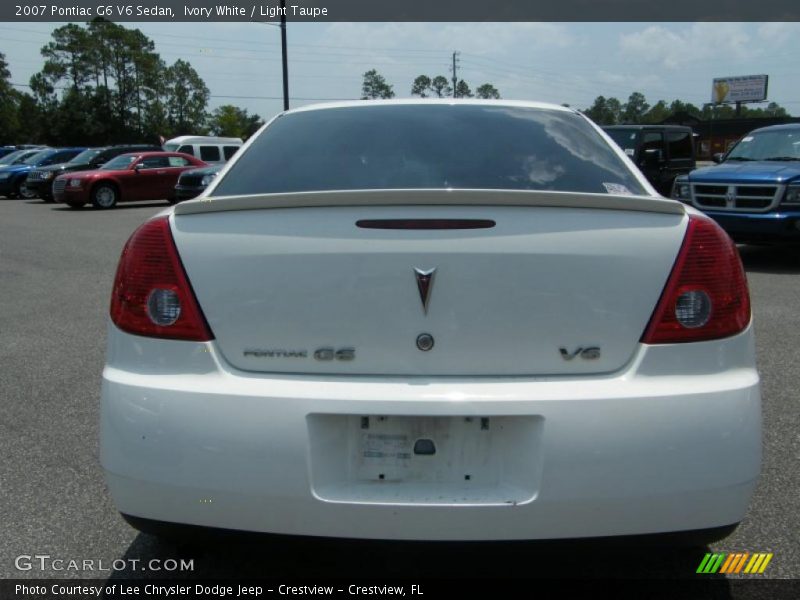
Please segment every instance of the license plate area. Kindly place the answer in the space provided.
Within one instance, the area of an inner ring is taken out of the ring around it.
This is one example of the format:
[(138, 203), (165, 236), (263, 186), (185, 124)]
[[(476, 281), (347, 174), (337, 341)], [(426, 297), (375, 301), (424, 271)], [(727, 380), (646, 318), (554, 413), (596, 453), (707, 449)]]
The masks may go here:
[(541, 471), (540, 439), (543, 419), (537, 416), (410, 416), (385, 415), (310, 415), (308, 419), (311, 448), (311, 470), (313, 491), (320, 499), (337, 502), (421, 504), (516, 504), (532, 501), (536, 494)]

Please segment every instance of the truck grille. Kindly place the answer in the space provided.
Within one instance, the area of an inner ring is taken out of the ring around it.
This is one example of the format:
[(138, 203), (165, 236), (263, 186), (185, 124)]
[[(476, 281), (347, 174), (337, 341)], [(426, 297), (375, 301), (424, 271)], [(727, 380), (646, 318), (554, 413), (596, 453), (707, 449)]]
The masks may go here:
[(43, 172), (41, 171), (34, 170), (28, 173), (27, 180), (30, 181), (41, 181), (43, 178)]
[(724, 211), (743, 212), (767, 212), (779, 203), (784, 186), (775, 185), (743, 184), (707, 184), (693, 183), (692, 188), (692, 196), (695, 207), (702, 209), (706, 208)]

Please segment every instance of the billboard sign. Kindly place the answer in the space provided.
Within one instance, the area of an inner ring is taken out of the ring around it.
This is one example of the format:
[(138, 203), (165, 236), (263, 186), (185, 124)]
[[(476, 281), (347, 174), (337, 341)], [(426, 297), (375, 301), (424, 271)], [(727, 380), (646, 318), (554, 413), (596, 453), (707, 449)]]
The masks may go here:
[(766, 100), (767, 96), (768, 75), (752, 75), (748, 76), (726, 77), (713, 79), (712, 90), (712, 103), (755, 102)]

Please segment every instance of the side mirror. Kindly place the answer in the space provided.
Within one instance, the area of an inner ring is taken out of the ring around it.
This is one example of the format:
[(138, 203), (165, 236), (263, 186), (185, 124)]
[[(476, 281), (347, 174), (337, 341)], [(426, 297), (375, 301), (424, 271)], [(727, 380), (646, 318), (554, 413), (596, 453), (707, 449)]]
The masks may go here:
[(717, 164), (719, 164), (723, 162), (725, 158), (725, 153), (714, 153), (712, 157), (712, 161)]
[(662, 151), (659, 149), (647, 149), (643, 152), (641, 160), (641, 165), (647, 167), (655, 167), (659, 166), (662, 161)]
[(137, 173), (144, 168), (144, 165), (141, 163), (139, 163), (134, 166), (134, 169)]

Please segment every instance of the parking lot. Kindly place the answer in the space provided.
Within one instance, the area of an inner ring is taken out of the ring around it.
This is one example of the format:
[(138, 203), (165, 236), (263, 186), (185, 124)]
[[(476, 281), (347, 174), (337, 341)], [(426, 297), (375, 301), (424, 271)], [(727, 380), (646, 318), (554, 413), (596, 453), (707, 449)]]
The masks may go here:
[[(67, 560), (96, 560), (172, 558), (189, 553), (194, 560), (194, 571), (181, 576), (224, 577), (259, 576), (288, 577), (338, 576), (411, 577), (526, 576), (548, 574), (670, 578), (692, 576), (706, 549), (601, 552), (594, 547), (569, 547), (566, 555), (519, 544), (423, 545), (410, 552), (407, 545), (271, 540), (254, 543), (234, 542), (202, 549), (175, 547), (134, 531), (118, 516), (106, 492), (98, 459), (98, 421), (100, 376), (104, 361), (107, 308), (117, 259), (125, 241), (136, 226), (168, 205), (164, 203), (127, 204), (113, 210), (72, 209), (35, 200), (0, 200), (0, 454), (0, 520), (3, 532), (0, 547), (0, 577), (81, 576), (109, 577), (109, 572), (45, 572), (16, 570), (14, 559), (20, 555), (47, 554)], [(800, 342), (800, 249), (740, 247), (752, 294), (759, 367), (763, 382), (764, 458), (762, 478), (747, 518), (732, 536), (712, 546), (714, 551), (774, 552), (767, 574), (775, 578), (800, 578), (800, 549), (796, 540), (800, 527), (800, 411), (798, 405)], [(164, 576), (130, 568), (115, 576)], [(581, 561), (582, 551), (593, 558)]]

